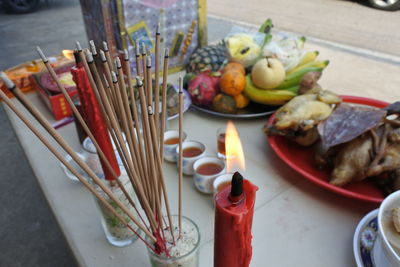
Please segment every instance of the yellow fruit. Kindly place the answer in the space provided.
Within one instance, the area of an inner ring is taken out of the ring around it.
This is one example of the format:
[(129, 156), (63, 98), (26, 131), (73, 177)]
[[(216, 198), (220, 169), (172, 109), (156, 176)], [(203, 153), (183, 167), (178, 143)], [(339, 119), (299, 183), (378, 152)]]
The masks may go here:
[(263, 89), (273, 89), (277, 87), (282, 83), (285, 78), (286, 73), (283, 65), (278, 59), (272, 58), (263, 58), (258, 61), (252, 68), (251, 77), (253, 82), (258, 88)]
[(248, 106), (249, 102), (250, 102), (249, 98), (242, 94), (241, 94), (234, 96), (235, 104), (236, 104), (236, 108), (246, 108), (244, 107)]
[(244, 93), (251, 101), (262, 104), (271, 105), (281, 105), (285, 103), (297, 95), (297, 93), (289, 90), (266, 89), (260, 89), (255, 86), (252, 81), (250, 75), (246, 75), (246, 87)]
[(306, 64), (315, 60), (316, 60), (317, 56), (319, 55), (319, 51), (310, 51), (308, 52), (302, 57), (300, 61), (296, 67), (299, 66)]
[(328, 66), (329, 62), (329, 60), (319, 61), (314, 60), (314, 61), (309, 62), (305, 64), (300, 65), (287, 72), (286, 75), (287, 76), (296, 72), (302, 69), (310, 67), (315, 67), (324, 68)]

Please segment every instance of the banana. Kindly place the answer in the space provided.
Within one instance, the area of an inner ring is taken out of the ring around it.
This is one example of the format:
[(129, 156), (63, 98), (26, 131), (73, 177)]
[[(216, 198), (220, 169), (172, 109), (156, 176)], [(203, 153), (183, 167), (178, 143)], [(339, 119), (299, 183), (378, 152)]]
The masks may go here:
[(316, 60), (317, 56), (319, 55), (319, 51), (310, 51), (308, 52), (301, 58), (299, 63), (298, 64), (295, 68), (303, 65), (313, 61)]
[(310, 66), (312, 67), (306, 67), (302, 68), (299, 70), (290, 74), (287, 74), (284, 81), (283, 81), (281, 85), (280, 85), (276, 88), (274, 90), (278, 89), (282, 90), (283, 89), (292, 87), (298, 85), (305, 74), (312, 71), (318, 71), (320, 72), (325, 68), (321, 67), (314, 67)]
[(291, 87), (284, 90), (278, 90), (272, 89), (268, 90), (262, 89), (257, 88), (253, 83), (249, 73), (246, 77), (246, 85), (244, 93), (248, 98), (254, 102), (262, 104), (271, 105), (281, 105), (285, 103), (297, 95), (298, 86)]
[(309, 62), (305, 64), (300, 65), (291, 70), (287, 72), (287, 75), (289, 75), (298, 71), (302, 69), (302, 68), (313, 67), (319, 67), (324, 68), (328, 66), (329, 64), (329, 60), (319, 61), (314, 60), (314, 61)]

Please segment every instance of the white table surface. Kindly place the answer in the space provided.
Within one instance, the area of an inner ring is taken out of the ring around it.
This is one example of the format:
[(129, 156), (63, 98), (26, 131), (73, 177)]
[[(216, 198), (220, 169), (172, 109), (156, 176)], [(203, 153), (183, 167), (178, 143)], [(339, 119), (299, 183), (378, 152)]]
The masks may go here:
[[(253, 227), (253, 257), (250, 266), (355, 266), (352, 248), (352, 238), (358, 222), (368, 212), (378, 206), (350, 199), (327, 191), (313, 184), (292, 170), (276, 156), (270, 148), (262, 129), (266, 118), (250, 120), (238, 120), (234, 122), (241, 136), (246, 160), (246, 171), (242, 174), (260, 188), (257, 193)], [(100, 224), (98, 208), (89, 192), (78, 182), (74, 182), (66, 178), (57, 161), (51, 154), (16, 117), (6, 108), (13, 126), (42, 189), (73, 252), (81, 266), (149, 266), (145, 245), (138, 241), (126, 248), (117, 248), (108, 244)], [(398, 66), (334, 49), (309, 43), (307, 49), (318, 49), (323, 58), (331, 58), (331, 65), (324, 73), (321, 84), (326, 88), (339, 93), (366, 96), (388, 101), (400, 99), (400, 93), (395, 91), (399, 84)], [(213, 223), (214, 213), (212, 196), (199, 193), (194, 187), (191, 177), (185, 177), (183, 187), (183, 214), (191, 218), (199, 225), (201, 233), (200, 266), (210, 267), (213, 261)], [(210, 116), (190, 110), (184, 115), (184, 130), (188, 135), (188, 139), (198, 140), (206, 144), (208, 155), (216, 155), (216, 129), (226, 125), (225, 119)], [(165, 174), (173, 213), (177, 212), (177, 167), (173, 164), (165, 163)], [(70, 124), (58, 130), (77, 151), (79, 146), (74, 124)], [(27, 96), (52, 120), (36, 93), (31, 93)], [(177, 119), (169, 124), (170, 129), (177, 129)]]

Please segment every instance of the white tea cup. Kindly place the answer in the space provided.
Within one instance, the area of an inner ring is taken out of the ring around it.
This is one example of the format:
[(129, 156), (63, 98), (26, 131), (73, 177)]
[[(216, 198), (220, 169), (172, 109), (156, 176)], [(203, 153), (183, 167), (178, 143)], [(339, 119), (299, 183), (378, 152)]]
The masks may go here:
[[(179, 142), (179, 131), (177, 130), (169, 130), (164, 133), (164, 159), (167, 161), (172, 162), (176, 162), (177, 160), (177, 154), (176, 150)], [(168, 144), (168, 140), (172, 140), (173, 139), (178, 139), (178, 142), (174, 143)], [(185, 134), (187, 133), (183, 132), (183, 141), (185, 140), (187, 135)]]
[(225, 173), (221, 175), (220, 175), (214, 179), (213, 184), (213, 194), (215, 198), (215, 195), (227, 186), (230, 186), (233, 174), (234, 173)]
[[(216, 177), (220, 176), (221, 174), (225, 173), (225, 162), (217, 157), (210, 157), (206, 156), (199, 159), (195, 161), (193, 165), (194, 173), (194, 182), (195, 186), (200, 192), (208, 194), (212, 194), (214, 190), (213, 189), (213, 183)], [(205, 169), (206, 164), (215, 164), (217, 168), (215, 170), (209, 169)]]
[(378, 225), (379, 241), (381, 245), (381, 249), (387, 261), (393, 266), (400, 266), (400, 234), (395, 230), (392, 218), (393, 209), (396, 207), (400, 207), (400, 190), (388, 195), (381, 204), (378, 215)]
[[(194, 162), (200, 158), (204, 157), (205, 153), (205, 145), (200, 142), (191, 140), (189, 141), (184, 141), (182, 144), (183, 155), (182, 160), (182, 170), (184, 174), (189, 175), (193, 175), (194, 171), (193, 166)], [(189, 155), (190, 150), (188, 149), (192, 148), (196, 153), (193, 153), (193, 155)], [(179, 146), (177, 146), (176, 149), (176, 154), (178, 158), (179, 152)], [(179, 164), (179, 159), (177, 162), (178, 166)]]

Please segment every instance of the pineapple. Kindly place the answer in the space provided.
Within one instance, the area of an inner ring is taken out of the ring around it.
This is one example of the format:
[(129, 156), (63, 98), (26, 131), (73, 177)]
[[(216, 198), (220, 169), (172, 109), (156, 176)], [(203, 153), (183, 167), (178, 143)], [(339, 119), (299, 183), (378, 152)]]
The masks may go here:
[(200, 48), (197, 48), (191, 55), (186, 66), (186, 70), (188, 73), (192, 72), (196, 73), (201, 72), (206, 70), (217, 71), (219, 70), (227, 58), (227, 54), (226, 49), (224, 45), (211, 45)]

